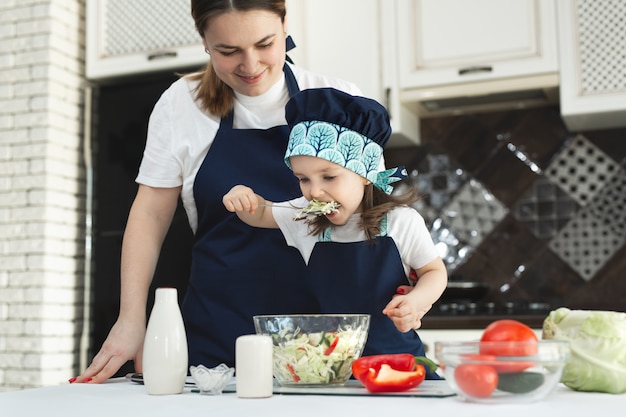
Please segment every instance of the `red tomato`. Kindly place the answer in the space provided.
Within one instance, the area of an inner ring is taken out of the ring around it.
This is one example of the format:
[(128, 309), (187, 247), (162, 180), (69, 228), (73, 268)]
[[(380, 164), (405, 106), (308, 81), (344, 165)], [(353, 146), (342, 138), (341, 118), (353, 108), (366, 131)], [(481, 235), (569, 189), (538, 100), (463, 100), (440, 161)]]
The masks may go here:
[[(480, 350), (480, 354), (492, 356), (529, 356), (537, 353), (537, 347), (538, 339), (534, 331), (528, 326), (516, 320), (504, 319), (492, 322), (484, 331), (481, 338)], [(494, 367), (501, 373), (507, 373), (520, 372), (532, 366), (534, 362), (504, 361), (500, 358)]]
[(498, 383), (498, 373), (493, 367), (488, 365), (466, 364), (462, 364), (457, 367), (454, 372), (454, 378), (457, 385), (462, 392), (469, 396), (483, 398), (489, 397), (497, 387)]
[[(490, 345), (489, 343), (481, 344), (480, 353), (482, 354), (500, 356), (525, 356), (534, 355), (537, 351), (537, 346), (538, 338), (532, 329), (528, 326), (516, 320), (505, 319), (494, 321), (484, 329), (480, 342), (516, 342), (515, 344), (499, 343)], [(516, 343), (523, 342), (523, 344)]]

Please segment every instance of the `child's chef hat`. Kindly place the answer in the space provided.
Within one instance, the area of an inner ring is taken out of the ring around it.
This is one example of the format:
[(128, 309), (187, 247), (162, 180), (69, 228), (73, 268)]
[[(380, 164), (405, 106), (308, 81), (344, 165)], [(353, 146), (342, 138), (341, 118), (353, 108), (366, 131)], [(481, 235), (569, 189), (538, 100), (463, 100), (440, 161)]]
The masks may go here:
[(332, 88), (305, 89), (292, 97), (286, 106), (286, 120), (291, 130), (284, 160), (291, 170), (290, 157), (298, 155), (314, 156), (325, 159), (342, 166), (369, 180), (376, 186), (389, 194), (394, 190), (389, 184), (406, 177), (406, 170), (402, 167), (379, 171), (380, 162), (383, 155), (383, 149), (389, 139), (391, 132), (388, 113), (384, 107), (374, 100), (349, 94)]

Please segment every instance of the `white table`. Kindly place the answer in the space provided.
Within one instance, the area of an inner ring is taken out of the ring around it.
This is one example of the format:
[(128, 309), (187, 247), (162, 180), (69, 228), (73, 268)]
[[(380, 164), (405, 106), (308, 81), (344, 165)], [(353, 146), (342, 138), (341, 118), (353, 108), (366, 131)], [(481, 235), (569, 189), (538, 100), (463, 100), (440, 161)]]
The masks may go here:
[(419, 416), (500, 417), (540, 417), (561, 416), (568, 417), (623, 416), (626, 409), (626, 395), (575, 392), (561, 385), (547, 400), (529, 404), (479, 404), (464, 402), (457, 396), (441, 398), (362, 396), (278, 395), (263, 399), (240, 399), (233, 393), (212, 396), (195, 393), (188, 388), (180, 395), (152, 396), (147, 394), (144, 386), (138, 385), (121, 378), (97, 385), (85, 384), (72, 384), (10, 392), (0, 393), (0, 416), (15, 417), (27, 416), (58, 417), (74, 416), (103, 417), (220, 417), (224, 416), (243, 417), (249, 416), (262, 417), (340, 416), (357, 417)]

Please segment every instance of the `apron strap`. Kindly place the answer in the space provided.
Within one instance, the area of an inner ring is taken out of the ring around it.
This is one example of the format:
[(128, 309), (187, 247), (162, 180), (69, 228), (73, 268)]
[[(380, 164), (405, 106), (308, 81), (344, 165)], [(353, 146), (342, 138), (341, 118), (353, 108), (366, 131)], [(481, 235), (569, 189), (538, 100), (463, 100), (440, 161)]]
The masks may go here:
[(285, 62), (283, 69), (285, 76), (286, 83), (290, 97), (292, 97), (298, 93), (300, 89), (294, 74), (290, 67)]
[[(286, 52), (288, 52), (296, 47), (295, 43), (290, 35), (289, 34), (286, 38)], [(286, 61), (292, 64), (294, 64), (293, 60), (286, 54)]]

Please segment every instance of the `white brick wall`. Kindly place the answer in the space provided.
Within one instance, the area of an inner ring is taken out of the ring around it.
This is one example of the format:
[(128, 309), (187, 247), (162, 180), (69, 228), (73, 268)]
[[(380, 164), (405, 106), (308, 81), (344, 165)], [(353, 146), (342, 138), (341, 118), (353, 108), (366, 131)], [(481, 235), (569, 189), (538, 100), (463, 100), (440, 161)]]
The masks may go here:
[(85, 174), (82, 159), (82, 104), (84, 81), (84, 0), (0, 0), (0, 392), (63, 383), (79, 372), (79, 351), (83, 312)]

